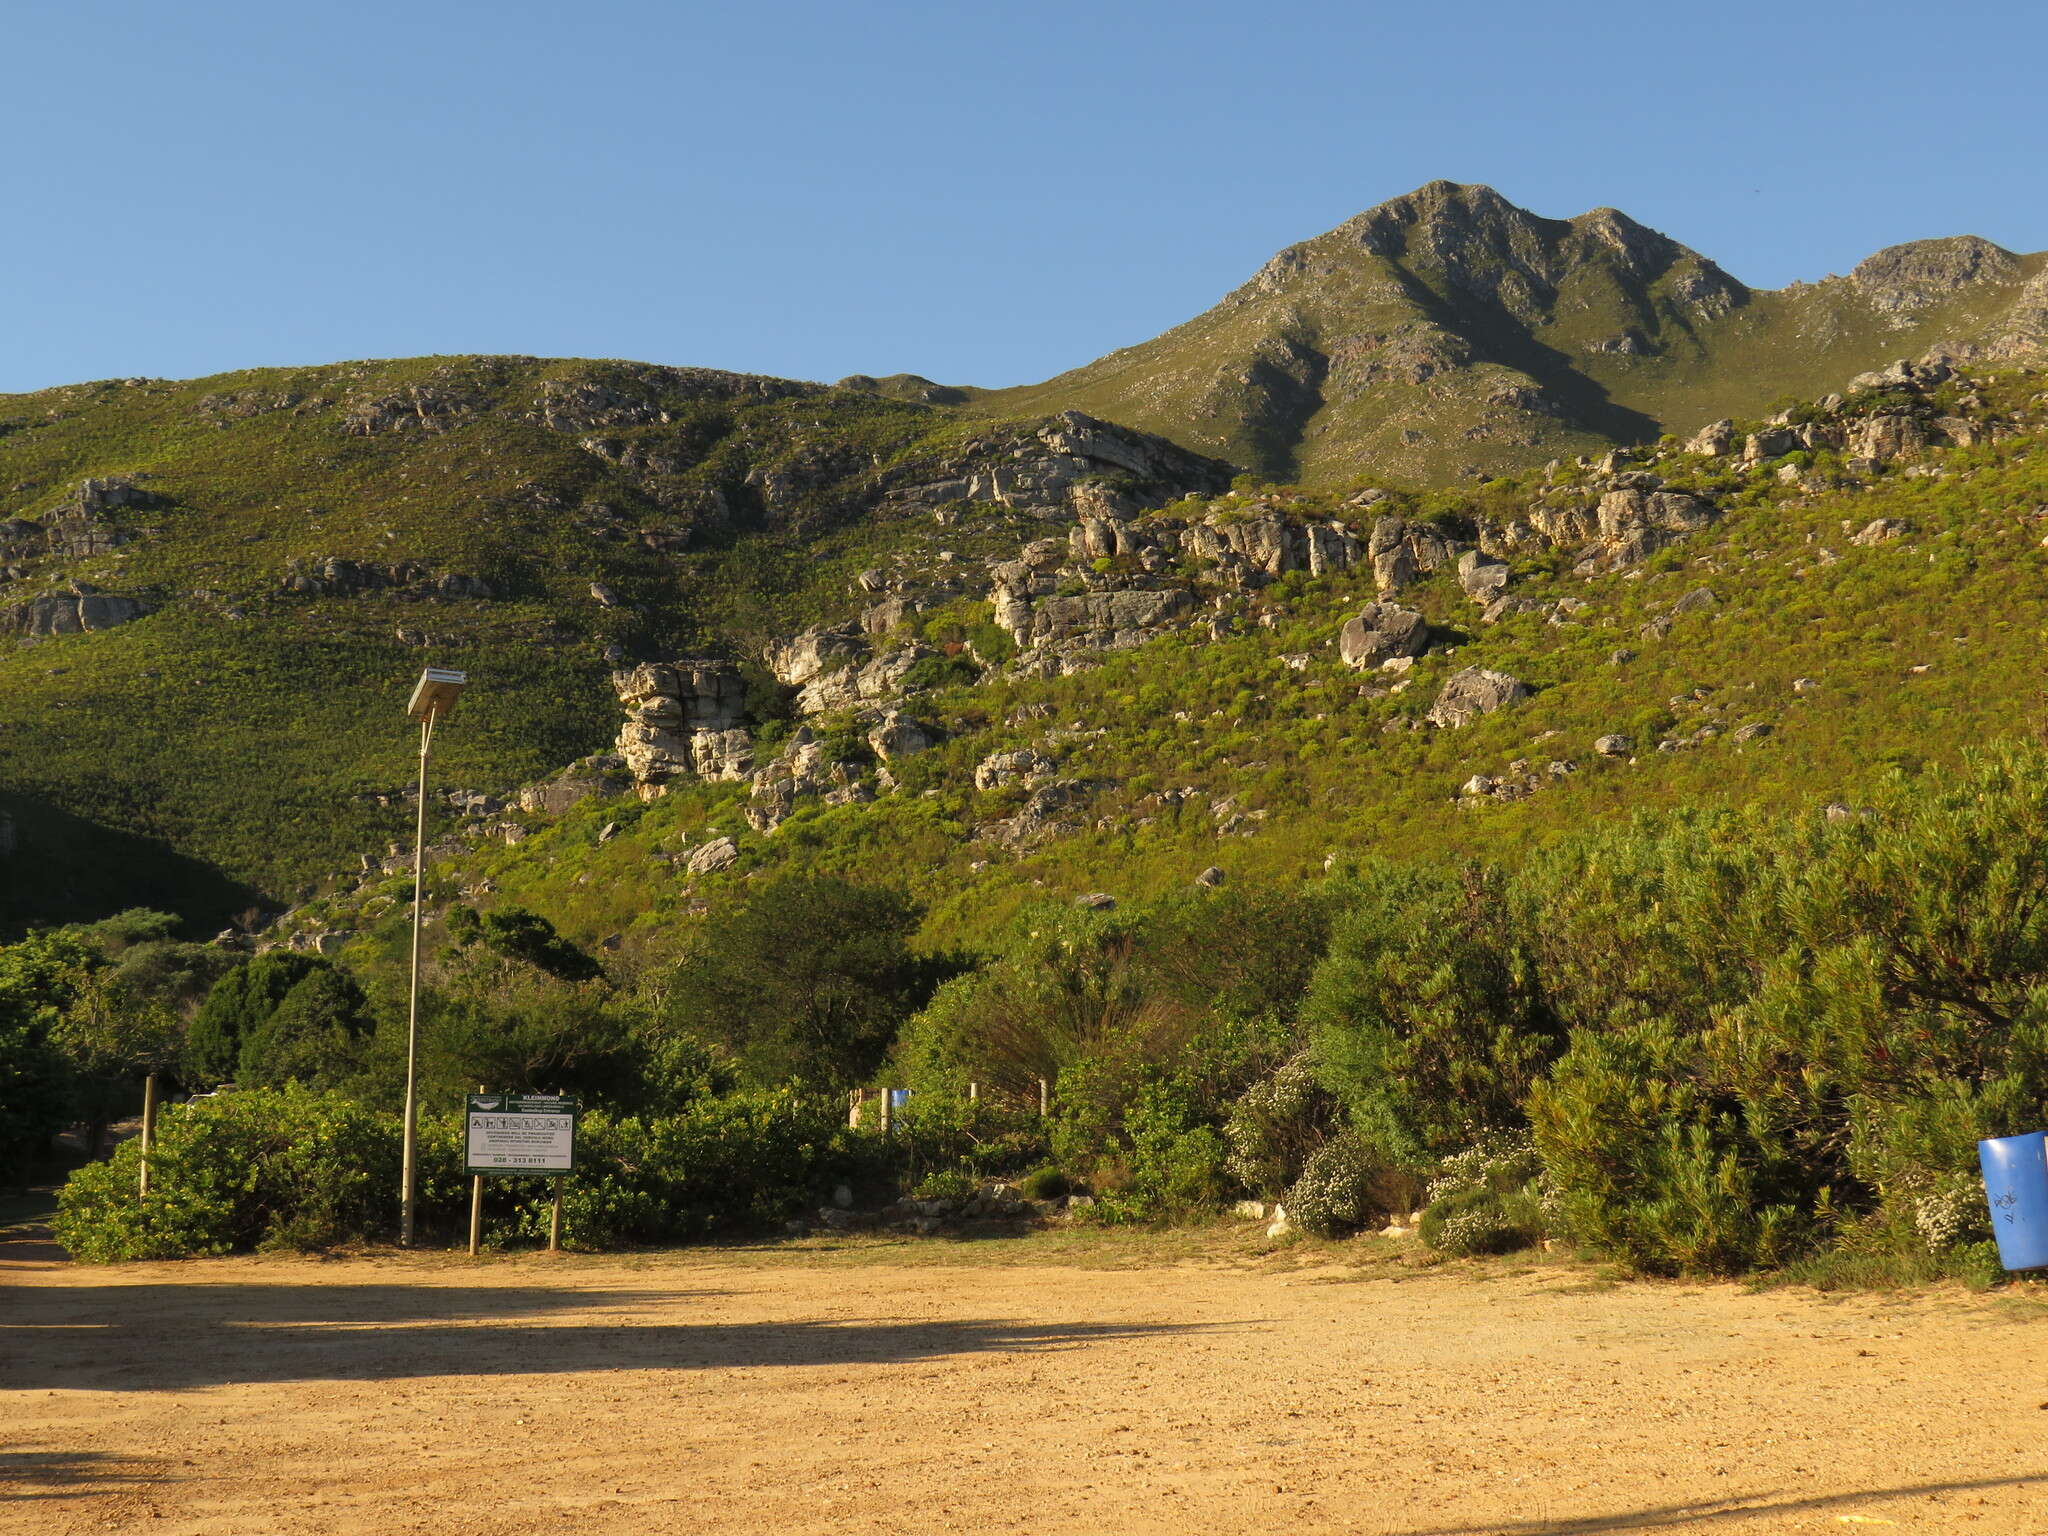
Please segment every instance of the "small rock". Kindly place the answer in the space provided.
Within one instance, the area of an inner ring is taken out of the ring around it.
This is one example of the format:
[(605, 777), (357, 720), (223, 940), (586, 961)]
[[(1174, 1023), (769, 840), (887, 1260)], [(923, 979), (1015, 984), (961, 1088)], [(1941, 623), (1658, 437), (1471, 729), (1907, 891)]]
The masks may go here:
[(1844, 823), (1854, 819), (1854, 813), (1850, 807), (1840, 802), (1834, 802), (1827, 805), (1824, 810), (1825, 819), (1831, 823)]
[(730, 836), (721, 836), (706, 843), (691, 855), (687, 868), (692, 875), (700, 875), (715, 872), (729, 867), (736, 862), (739, 856), (738, 846)]
[(1633, 751), (1633, 743), (1631, 738), (1625, 734), (1613, 733), (1597, 738), (1593, 744), (1595, 752), (1605, 757), (1626, 757)]
[(1719, 606), (1719, 600), (1709, 588), (1701, 587), (1687, 593), (1675, 603), (1671, 611), (1673, 617), (1712, 610)]
[(1910, 526), (1905, 520), (1890, 518), (1879, 518), (1871, 521), (1859, 532), (1853, 535), (1849, 542), (1857, 546), (1869, 547), (1901, 537), (1910, 531)]
[(1105, 892), (1096, 891), (1084, 894), (1076, 898), (1074, 905), (1082, 910), (1097, 911), (1113, 910), (1117, 905), (1116, 898)]
[(1772, 725), (1762, 722), (1753, 722), (1737, 728), (1731, 735), (1730, 740), (1736, 743), (1746, 742), (1768, 736), (1772, 730)]
[(1216, 887), (1224, 884), (1227, 877), (1222, 868), (1211, 865), (1196, 876), (1194, 884), (1204, 887)]
[(597, 840), (600, 845), (607, 843), (619, 833), (620, 829), (619, 824), (615, 822), (608, 822), (599, 832)]
[(832, 1204), (839, 1209), (851, 1209), (854, 1202), (853, 1192), (849, 1185), (842, 1183), (835, 1186), (832, 1196)]
[(1816, 692), (1820, 685), (1818, 680), (1810, 677), (1801, 677), (1793, 680), (1792, 687), (1795, 694), (1804, 695)]
[(1497, 783), (1492, 777), (1481, 774), (1473, 774), (1461, 787), (1461, 793), (1468, 796), (1484, 796), (1492, 793)]

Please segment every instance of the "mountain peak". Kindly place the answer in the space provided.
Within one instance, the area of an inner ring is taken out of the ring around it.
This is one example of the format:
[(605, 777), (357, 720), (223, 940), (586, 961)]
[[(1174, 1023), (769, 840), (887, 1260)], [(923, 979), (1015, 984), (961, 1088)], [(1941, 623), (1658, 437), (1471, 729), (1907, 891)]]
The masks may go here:
[(1865, 259), (1850, 273), (1850, 279), (1874, 307), (1891, 315), (1918, 312), (1978, 283), (2008, 283), (2022, 276), (2020, 260), (2014, 253), (1976, 235), (1910, 241), (1885, 248)]
[(2048, 256), (2019, 257), (1977, 237), (1914, 242), (1877, 253), (1846, 281), (1811, 290), (1753, 291), (1683, 243), (1608, 205), (1562, 219), (1533, 214), (1486, 185), (1438, 179), (1367, 209), (1324, 233), (1286, 248), (1213, 308), (1158, 337), (1038, 386), (994, 397), (1032, 411), (1071, 407), (1166, 435), (1279, 480), (1334, 481), (1367, 474), (1426, 482), (1501, 471), (1647, 440), (1718, 417), (1754, 413), (1783, 392), (1826, 393), (1856, 374), (1907, 352), (2006, 357), (2037, 356), (2048, 342)]

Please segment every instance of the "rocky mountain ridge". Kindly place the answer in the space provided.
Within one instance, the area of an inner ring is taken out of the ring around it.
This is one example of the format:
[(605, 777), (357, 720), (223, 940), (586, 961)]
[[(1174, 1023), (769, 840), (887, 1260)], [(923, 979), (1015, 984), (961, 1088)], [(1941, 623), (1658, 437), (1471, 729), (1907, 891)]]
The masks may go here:
[(1275, 478), (1324, 485), (1363, 473), (1398, 474), (1412, 483), (1530, 468), (1548, 458), (1641, 443), (1715, 415), (1762, 415), (1779, 395), (1817, 396), (1846, 376), (1908, 351), (1919, 361), (2006, 363), (2040, 357), (2048, 347), (2048, 253), (2020, 256), (1973, 236), (1910, 242), (1873, 254), (1847, 276), (1770, 291), (1750, 288), (1695, 251), (1609, 207), (1564, 220), (1534, 216), (1489, 188), (1438, 181), (1376, 207), (1313, 239), (1285, 249), (1209, 311), (1158, 337), (1037, 385), (993, 393), (974, 407), (1040, 410), (1065, 404), (1157, 431)]

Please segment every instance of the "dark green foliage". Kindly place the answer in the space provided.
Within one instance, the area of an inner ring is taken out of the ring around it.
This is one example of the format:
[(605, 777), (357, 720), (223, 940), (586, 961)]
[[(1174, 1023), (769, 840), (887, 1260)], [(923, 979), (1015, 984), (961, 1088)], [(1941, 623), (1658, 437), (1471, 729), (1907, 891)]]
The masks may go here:
[[(137, 1195), (137, 1143), (125, 1142), (112, 1159), (77, 1170), (62, 1192), (54, 1231), (69, 1252), (83, 1263), (172, 1258), (273, 1248), (316, 1248), (390, 1237), (397, 1221), (400, 1150), (399, 1119), (343, 1097), (294, 1085), (278, 1090), (240, 1090), (168, 1109), (161, 1120), (148, 1197)], [(565, 1227), (572, 1246), (592, 1247), (687, 1239), (723, 1229), (758, 1227), (816, 1200), (820, 1186), (849, 1162), (846, 1136), (831, 1102), (777, 1091), (706, 1097), (678, 1115), (642, 1120), (588, 1112), (579, 1123), (579, 1171), (565, 1183)], [(422, 1230), (445, 1240), (454, 1237), (467, 1206), (458, 1117), (444, 1114), (422, 1121)], [(493, 1243), (544, 1237), (552, 1188), (545, 1179), (490, 1180), (487, 1234)]]
[(0, 1178), (19, 1179), (26, 1164), (44, 1154), (51, 1137), (69, 1121), (73, 1105), (74, 1084), (71, 1064), (54, 1036), (65, 1014), (89, 985), (99, 955), (76, 937), (62, 932), (39, 934), (0, 949)]
[(1520, 1123), (1524, 1096), (1558, 1047), (1560, 1031), (1541, 994), (1528, 946), (1513, 919), (1501, 875), (1474, 865), (1450, 872), (1373, 862), (1353, 881), (1333, 932), (1328, 957), (1316, 972), (1303, 1009), (1323, 1081), (1345, 1106), (1356, 1132), (1388, 1163), (1419, 1166), (1492, 1128)]
[(929, 996), (935, 969), (907, 947), (920, 915), (916, 905), (895, 890), (828, 877), (784, 876), (768, 881), (709, 915), (666, 984), (668, 1015), (676, 1027), (728, 1048), (756, 1081), (844, 1086), (862, 1081), (881, 1063), (903, 1021)]
[(207, 1087), (232, 1080), (240, 1065), (243, 1042), (272, 1014), (294, 986), (326, 962), (290, 951), (273, 950), (241, 962), (218, 979), (194, 1018), (185, 1040), (182, 1070), (189, 1082)]
[(1857, 1224), (1910, 1231), (1918, 1206), (1971, 1168), (1976, 1138), (2038, 1127), (2048, 1101), (2048, 853), (2048, 754), (2030, 746), (1985, 752), (1960, 776), (1897, 778), (1866, 820), (1690, 821), (1595, 838), (1560, 856), (1576, 874), (1538, 869), (1551, 991), (1574, 1024), (1569, 1051), (1529, 1101), (1537, 1138), (1572, 1231), (1647, 1268), (1725, 1271), (1780, 1262)]
[[(678, 1116), (644, 1119), (587, 1115), (579, 1128), (584, 1168), (564, 1185), (564, 1226), (572, 1246), (592, 1248), (688, 1240), (723, 1231), (758, 1229), (818, 1203), (848, 1163), (842, 1108), (831, 1096), (807, 1096), (779, 1090), (748, 1090), (698, 1100)], [(545, 1238), (548, 1218), (547, 1195), (539, 1180), (522, 1193), (517, 1180), (498, 1200), (525, 1195), (507, 1237)]]
[(329, 966), (319, 966), (306, 973), (281, 999), (275, 1009), (247, 1030), (240, 1043), (236, 1081), (243, 1086), (279, 1087), (294, 1081), (316, 1089), (339, 1088), (357, 1075), (370, 1025), (366, 997), (351, 976)]
[(516, 906), (504, 906), (482, 914), (476, 933), (486, 948), (507, 958), (524, 961), (561, 980), (576, 982), (592, 980), (602, 976), (602, 970), (595, 960), (576, 946), (559, 936), (550, 920)]
[[(453, 1104), (474, 1087), (517, 1093), (573, 1092), (589, 1103), (623, 1111), (640, 1109), (650, 1096), (693, 1095), (703, 1080), (697, 1058), (677, 1059), (682, 1076), (672, 1085), (649, 1079), (650, 1041), (644, 1037), (640, 1009), (601, 983), (569, 983), (522, 963), (490, 957), (470, 968), (450, 968), (422, 990), (419, 1077), (423, 1103)], [(380, 1007), (374, 1036), (365, 1049), (361, 1093), (392, 1109), (402, 1103), (407, 1020), (402, 996)]]

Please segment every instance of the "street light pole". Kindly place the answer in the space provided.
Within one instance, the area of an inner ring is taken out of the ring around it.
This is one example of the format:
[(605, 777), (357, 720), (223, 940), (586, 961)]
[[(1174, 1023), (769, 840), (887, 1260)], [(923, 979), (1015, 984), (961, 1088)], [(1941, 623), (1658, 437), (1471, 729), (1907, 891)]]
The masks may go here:
[(435, 720), (452, 710), (466, 680), (464, 673), (427, 667), (415, 688), (408, 711), (421, 725), (416, 812), (413, 912), (402, 1149), (401, 1246), (414, 1246), (416, 1206), (417, 1082), (420, 954), (424, 899), (424, 839), (427, 803), (428, 765)]

